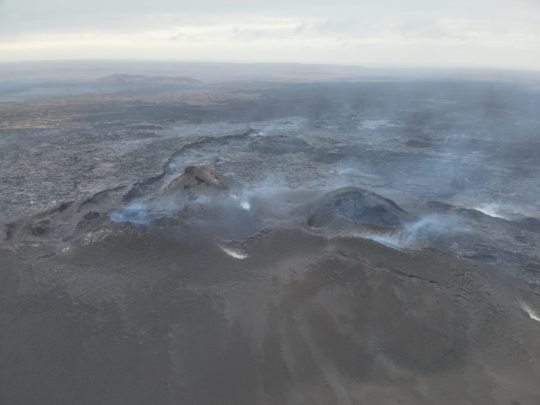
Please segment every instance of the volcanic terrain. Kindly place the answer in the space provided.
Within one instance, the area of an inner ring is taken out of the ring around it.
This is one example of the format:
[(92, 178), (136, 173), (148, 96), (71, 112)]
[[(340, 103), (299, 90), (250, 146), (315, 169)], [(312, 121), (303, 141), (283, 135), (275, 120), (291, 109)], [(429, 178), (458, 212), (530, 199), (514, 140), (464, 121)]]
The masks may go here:
[(118, 75), (77, 83), (56, 83), (67, 88), (109, 88), (110, 92), (42, 96), (49, 83), (4, 92), (13, 100), (0, 104), (4, 113), (0, 133), (0, 224), (0, 404), (281, 404), (540, 404), (540, 142), (540, 94), (531, 88), (510, 83), (446, 80), (428, 81), (392, 79), (309, 83), (205, 83), (192, 79)]

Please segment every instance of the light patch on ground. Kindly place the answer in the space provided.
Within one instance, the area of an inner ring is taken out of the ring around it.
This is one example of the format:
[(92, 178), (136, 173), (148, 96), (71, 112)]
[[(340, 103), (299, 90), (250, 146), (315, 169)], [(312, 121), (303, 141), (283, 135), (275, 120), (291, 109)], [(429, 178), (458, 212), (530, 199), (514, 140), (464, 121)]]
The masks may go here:
[(249, 211), (251, 207), (251, 205), (248, 200), (249, 196), (251, 196), (254, 192), (251, 190), (244, 190), (241, 196), (233, 195), (232, 194), (232, 198), (238, 202), (241, 208), (247, 211)]
[(111, 234), (111, 230), (97, 230), (99, 231), (91, 232), (87, 233), (83, 239), (82, 240), (82, 245), (86, 245), (99, 242), (103, 240), (103, 239)]
[(245, 210), (250, 210), (250, 206), (251, 207), (249, 202), (245, 201), (244, 201), (240, 203), (241, 207)]
[(530, 318), (536, 321), (540, 322), (540, 318), (536, 312), (526, 303), (524, 301), (520, 301), (520, 306), (522, 309), (524, 311), (528, 314)]
[(525, 218), (527, 216), (533, 216), (535, 215), (530, 213), (526, 214), (528, 210), (524, 207), (517, 207), (513, 205), (509, 204), (490, 203), (486, 203), (473, 208), (474, 209), (492, 217), (500, 218), (508, 220), (517, 220)]
[(245, 259), (249, 256), (245, 252), (239, 249), (225, 246), (219, 245), (222, 250), (230, 256), (237, 259)]
[(362, 128), (367, 129), (376, 129), (380, 127), (394, 127), (398, 125), (396, 125), (391, 123), (387, 120), (363, 120), (362, 125), (361, 123)]
[(499, 213), (499, 207), (495, 204), (483, 204), (479, 206), (474, 208), (475, 209), (489, 216), (499, 218), (506, 219), (505, 217), (500, 214)]

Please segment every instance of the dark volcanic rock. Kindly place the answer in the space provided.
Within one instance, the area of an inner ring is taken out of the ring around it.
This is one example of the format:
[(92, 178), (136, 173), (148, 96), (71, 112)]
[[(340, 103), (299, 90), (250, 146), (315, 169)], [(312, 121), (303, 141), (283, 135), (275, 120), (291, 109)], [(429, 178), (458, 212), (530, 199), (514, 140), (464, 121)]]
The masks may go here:
[(525, 218), (520, 221), (514, 221), (514, 224), (518, 227), (526, 231), (540, 233), (540, 220), (537, 219), (532, 217), (528, 217), (526, 218)]
[(330, 192), (319, 200), (313, 212), (308, 220), (309, 227), (321, 227), (344, 218), (350, 220), (385, 226), (398, 226), (411, 218), (407, 212), (402, 209), (394, 202), (368, 190), (354, 187), (347, 187)]
[(56, 244), (65, 242), (74, 238), (82, 232), (90, 232), (92, 228), (103, 222), (107, 222), (109, 217), (105, 214), (122, 206), (121, 198), (125, 190), (125, 186), (120, 186), (101, 191), (86, 199), (76, 201), (64, 202), (52, 208), (31, 216), (23, 218), (5, 225), (3, 233), (6, 240), (13, 242)]
[(224, 178), (215, 172), (205, 167), (199, 166), (190, 166), (185, 169), (185, 171), (183, 175), (171, 181), (167, 187), (166, 192), (172, 192), (196, 190), (200, 191), (203, 190), (224, 190), (229, 188)]
[(294, 154), (304, 152), (309, 145), (304, 140), (296, 138), (291, 138), (283, 136), (275, 136), (271, 137), (262, 137), (257, 141), (253, 143), (249, 146), (250, 150), (265, 154), (275, 154), (279, 155), (288, 153), (292, 153)]

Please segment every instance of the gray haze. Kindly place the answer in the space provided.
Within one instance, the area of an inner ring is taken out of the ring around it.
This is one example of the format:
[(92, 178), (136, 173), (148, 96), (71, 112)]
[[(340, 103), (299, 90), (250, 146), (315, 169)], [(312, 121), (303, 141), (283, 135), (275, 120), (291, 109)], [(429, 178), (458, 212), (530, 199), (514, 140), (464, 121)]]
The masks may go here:
[(483, 67), (539, 70), (540, 64), (540, 3), (536, 0), (520, 0), (434, 1), (416, 0), (405, 2), (396, 0), (359, 2), (350, 0), (325, 1), (321, 0), (305, 0), (264, 2), (203, 0), (198, 2), (159, 0), (151, 2), (139, 0), (110, 2), (105, 0), (83, 1), (53, 0), (45, 2), (33, 0), (2, 0), (0, 4), (0, 61), (50, 60), (61, 59), (132, 59), (320, 63), (359, 65), (371, 67)]

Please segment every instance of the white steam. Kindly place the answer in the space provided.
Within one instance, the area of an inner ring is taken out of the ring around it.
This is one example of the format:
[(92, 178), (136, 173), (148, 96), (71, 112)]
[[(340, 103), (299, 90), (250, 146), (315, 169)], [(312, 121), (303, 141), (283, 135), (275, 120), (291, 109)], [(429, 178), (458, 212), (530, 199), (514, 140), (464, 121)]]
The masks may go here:
[(528, 314), (531, 319), (536, 321), (540, 322), (540, 318), (538, 315), (528, 304), (521, 300), (519, 303), (522, 310)]
[(285, 135), (290, 133), (301, 128), (305, 125), (306, 120), (298, 117), (288, 117), (287, 121), (275, 122), (270, 121), (255, 123), (252, 124), (252, 126), (255, 130), (249, 137), (263, 137), (277, 135)]
[(444, 235), (448, 236), (457, 232), (464, 232), (468, 231), (459, 222), (456, 217), (433, 214), (426, 216), (414, 223), (407, 223), (399, 230), (387, 232), (366, 232), (356, 233), (355, 236), (367, 239), (370, 239), (397, 249), (409, 249), (418, 248), (430, 241)]
[(244, 209), (249, 211), (251, 207), (250, 203), (247, 201), (242, 201), (240, 204), (240, 206)]
[(246, 259), (248, 256), (246, 252), (240, 249), (236, 248), (229, 247), (221, 245), (219, 245), (222, 250), (227, 254), (233, 258), (243, 260), (241, 259)]
[(240, 195), (233, 195), (231, 196), (238, 204), (241, 208), (247, 211), (251, 209), (250, 197), (255, 193), (253, 190), (247, 189), (243, 189)]
[(487, 203), (473, 208), (489, 216), (498, 218), (507, 219), (503, 214), (500, 205), (495, 203)]
[(151, 221), (146, 205), (142, 202), (133, 202), (121, 210), (117, 211), (110, 212), (109, 216), (113, 222), (131, 222), (137, 224), (147, 224)]
[(478, 206), (472, 208), (492, 217), (505, 219), (508, 220), (516, 220), (524, 218), (527, 216), (534, 216), (534, 214), (530, 213), (528, 209), (524, 207), (518, 207), (512, 204), (508, 204), (492, 202), (490, 203), (481, 204)]
[[(140, 200), (131, 203), (122, 209), (113, 211), (108, 214), (113, 222), (129, 222), (142, 225), (147, 225), (158, 219), (174, 216), (182, 210), (188, 201), (184, 198), (180, 198), (177, 196), (166, 196), (153, 201), (149, 201), (145, 202)], [(206, 196), (201, 196), (194, 201), (201, 203), (208, 202), (209, 198)]]

